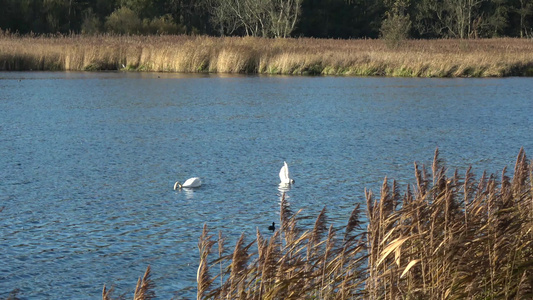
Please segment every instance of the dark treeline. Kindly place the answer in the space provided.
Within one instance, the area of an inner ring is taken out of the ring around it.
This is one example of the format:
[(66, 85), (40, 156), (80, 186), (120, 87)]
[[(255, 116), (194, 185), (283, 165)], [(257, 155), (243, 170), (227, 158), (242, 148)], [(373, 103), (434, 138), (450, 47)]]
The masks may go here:
[(204, 34), (216, 36), (309, 37), (324, 38), (375, 38), (379, 37), (404, 38), (485, 38), (505, 36), (514, 37), (531, 37), (533, 25), (533, 0), (0, 0), (0, 29), (21, 34), (75, 33), (92, 34), (108, 33), (123, 34)]

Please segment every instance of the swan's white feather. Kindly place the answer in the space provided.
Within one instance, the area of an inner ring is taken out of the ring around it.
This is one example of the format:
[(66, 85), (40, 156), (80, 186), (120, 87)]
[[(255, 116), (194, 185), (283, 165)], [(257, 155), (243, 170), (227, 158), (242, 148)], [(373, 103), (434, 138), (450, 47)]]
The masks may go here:
[(193, 177), (186, 180), (182, 185), (183, 188), (191, 188), (200, 187), (202, 183), (201, 184), (201, 179), (197, 177)]
[(283, 166), (280, 170), (279, 175), (281, 183), (288, 184), (290, 184), (290, 178), (289, 169), (287, 164), (284, 160), (284, 164)]

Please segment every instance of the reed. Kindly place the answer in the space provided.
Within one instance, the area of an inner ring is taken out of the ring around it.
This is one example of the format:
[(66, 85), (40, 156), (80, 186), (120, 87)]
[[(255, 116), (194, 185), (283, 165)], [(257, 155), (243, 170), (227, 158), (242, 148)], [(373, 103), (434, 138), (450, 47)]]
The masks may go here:
[(533, 41), (526, 39), (507, 38), (470, 40), (408, 40), (396, 49), (389, 49), (383, 40), (345, 40), (298, 38), (274, 39), (243, 37), (170, 36), (113, 36), (109, 35), (93, 36), (74, 35), (62, 36), (22, 36), (0, 31), (0, 70), (56, 70), (79, 71), (114, 70), (193, 73), (200, 72), (311, 75), (392, 76), (417, 77), (478, 77), (533, 76)]
[[(436, 151), (431, 175), (415, 166), (417, 183), (413, 193), (407, 192), (402, 198), (401, 207), (386, 211), (385, 217), (375, 207), (370, 210), (368, 230), (368, 240), (373, 243), (377, 253), (369, 252), (369, 256), (374, 258), (369, 261), (369, 280), (374, 284), (366, 289), (376, 299), (412, 298), (417, 299), (523, 299), (523, 295), (532, 296), (531, 284), (533, 277), (530, 270), (533, 263), (532, 236), (533, 225), (531, 215), (533, 209), (531, 175), (532, 168), (527, 162), (525, 154), (522, 148), (518, 156), (512, 181), (503, 170), (500, 181), (493, 175), (487, 178), (486, 173), (476, 182), (469, 168), (463, 178), (455, 171), (451, 177), (446, 177), (446, 169), (441, 165)], [(376, 205), (380, 205), (390, 193), (386, 191)], [(385, 231), (379, 230), (390, 224)]]
[[(212, 271), (223, 260), (226, 267), (217, 276), (227, 278), (220, 285), (213, 283), (208, 287), (209, 291), (202, 299), (335, 299), (342, 294), (341, 298), (346, 299), (363, 295), (363, 291), (366, 274), (364, 270), (365, 257), (364, 252), (365, 246), (357, 208), (352, 214), (347, 230), (339, 236), (340, 229), (326, 226), (327, 220), (325, 207), (319, 214), (312, 229), (304, 231), (299, 225), (299, 213), (294, 213), (289, 210), (285, 197), (282, 197), (280, 208), (280, 229), (267, 239), (257, 231), (255, 240), (245, 246), (243, 234), (236, 244), (234, 251), (211, 262)], [(211, 244), (208, 239), (200, 239), (201, 249)]]
[(151, 275), (151, 270), (150, 266), (148, 266), (142, 278), (139, 278), (136, 286), (134, 296), (134, 300), (147, 300), (154, 299), (155, 297), (155, 293), (153, 290), (155, 286), (155, 284), (150, 277)]
[[(258, 230), (255, 240), (244, 247), (244, 235), (239, 239), (234, 251), (208, 263), (213, 267), (225, 260), (225, 267), (217, 276), (227, 278), (218, 284), (203, 286), (208, 292), (201, 299), (463, 299), (530, 299), (533, 294), (533, 169), (522, 148), (518, 154), (512, 178), (508, 177), (505, 169), (500, 177), (484, 174), (477, 180), (469, 168), (462, 177), (457, 170), (448, 176), (449, 171), (443, 166), (437, 148), (429, 173), (426, 167), (415, 164), (415, 183), (407, 188), (404, 194), (400, 193), (397, 184), (385, 178), (378, 199), (370, 191), (366, 191), (366, 231), (361, 226), (360, 206), (356, 205), (346, 226), (342, 228), (327, 227), (326, 207), (321, 211), (312, 229), (304, 230), (298, 226), (299, 215), (289, 211), (286, 201), (282, 196), (280, 216), (282, 227), (269, 238), (262, 237)], [(207, 246), (214, 244), (208, 240), (200, 239)]]
[[(443, 165), (437, 148), (429, 171), (424, 165), (414, 164), (415, 181), (401, 195), (398, 185), (385, 178), (378, 198), (369, 190), (365, 190), (366, 204), (366, 228), (363, 227), (360, 205), (354, 207), (346, 226), (336, 228), (328, 224), (326, 207), (320, 212), (312, 228), (306, 230), (299, 225), (302, 219), (300, 212), (292, 213), (284, 194), (280, 204), (280, 228), (269, 237), (264, 237), (258, 229), (254, 238), (248, 244), (243, 233), (230, 252), (220, 231), (215, 241), (205, 225), (199, 241), (200, 263), (198, 270), (198, 299), (533, 299), (533, 168), (523, 149), (519, 151), (512, 176), (508, 176), (505, 168), (500, 176), (483, 174), (477, 180), (469, 167), (462, 177), (457, 170), (451, 172)], [(141, 286), (146, 286), (141, 294), (147, 295), (153, 286), (142, 280), (136, 289), (136, 296)], [(218, 249), (216, 258), (209, 258), (215, 244)], [(104, 286), (103, 299), (109, 299), (109, 293)], [(144, 278), (149, 276), (148, 268)]]
[[(148, 266), (143, 276), (138, 279), (137, 284), (134, 291), (133, 300), (148, 300), (155, 299), (156, 297), (154, 289), (155, 288), (155, 284), (151, 278), (151, 268), (152, 267)], [(109, 289), (104, 285), (102, 292), (102, 300), (125, 299), (125, 294), (115, 297), (113, 296), (114, 290), (114, 286)]]

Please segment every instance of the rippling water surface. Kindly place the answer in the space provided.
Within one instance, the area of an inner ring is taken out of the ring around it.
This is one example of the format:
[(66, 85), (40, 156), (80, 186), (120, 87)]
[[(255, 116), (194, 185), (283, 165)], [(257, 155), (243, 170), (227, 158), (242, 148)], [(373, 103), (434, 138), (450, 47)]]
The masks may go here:
[[(115, 287), (115, 295), (132, 295), (137, 279), (151, 265), (158, 299), (194, 298), (198, 258), (197, 241), (205, 222), (214, 234), (221, 230), (231, 246), (242, 232), (253, 238), (256, 228), (268, 236), (267, 226), (279, 219), (278, 169), (287, 161), (296, 184), (288, 191), (289, 202), (295, 210), (303, 208), (303, 214), (314, 217), (326, 205), (331, 222), (340, 225), (346, 221), (354, 204), (364, 201), (364, 188), (371, 188), (377, 193), (384, 177), (396, 179), (403, 187), (414, 182), (413, 161), (429, 164), (437, 146), (446, 165), (463, 173), (470, 164), (479, 178), (483, 170), (498, 174), (505, 166), (512, 167), (520, 147), (533, 154), (533, 78), (483, 79), (434, 79), (189, 75), (133, 73), (18, 73), (0, 73), (0, 209), (0, 298), (6, 297), (12, 290), (19, 289), (18, 297), (24, 299), (98, 299), (104, 284)], [(173, 191), (174, 181), (200, 175), (204, 184), (199, 190)]]

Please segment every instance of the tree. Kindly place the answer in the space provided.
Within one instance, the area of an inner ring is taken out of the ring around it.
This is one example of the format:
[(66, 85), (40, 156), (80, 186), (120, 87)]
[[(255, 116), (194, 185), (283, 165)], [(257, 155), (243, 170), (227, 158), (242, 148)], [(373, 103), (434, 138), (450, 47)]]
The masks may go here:
[(239, 18), (244, 26), (245, 31), (247, 36), (260, 36), (267, 37), (270, 26), (269, 22), (271, 21), (269, 14), (269, 8), (271, 0), (238, 0), (232, 1), (228, 0), (228, 2), (233, 4), (232, 8)]
[(478, 30), (478, 26), (480, 25), (479, 18), (481, 18), (479, 11), (481, 4), (488, 0), (445, 0), (444, 3), (448, 13), (444, 19), (444, 23), (449, 32), (453, 37), (457, 37), (462, 39), (470, 37)]
[(80, 30), (82, 34), (96, 34), (100, 33), (102, 25), (99, 19), (96, 15), (92, 10), (91, 7), (84, 12), (83, 21)]
[(230, 1), (224, 0), (205, 0), (204, 4), (206, 8), (211, 16), (210, 21), (220, 36), (231, 35), (240, 27), (243, 25), (239, 18), (237, 14), (235, 14), (232, 8)]
[(527, 17), (533, 15), (533, 1), (531, 0), (519, 0), (519, 7), (515, 9), (518, 13), (519, 17), (519, 36), (522, 37), (532, 37), (533, 32), (531, 27), (533, 24), (527, 23)]
[(446, 14), (443, 3), (432, 0), (421, 0), (416, 2), (415, 1), (413, 18), (415, 22), (414, 22), (413, 26), (420, 37), (431, 38), (442, 37), (446, 35), (446, 27), (443, 22), (444, 16)]
[(106, 20), (105, 26), (108, 32), (119, 34), (136, 34), (140, 32), (141, 28), (141, 21), (137, 15), (134, 11), (127, 7), (121, 7), (113, 12)]
[(172, 15), (175, 22), (181, 26), (186, 28), (186, 32), (195, 34), (200, 33), (212, 34), (214, 33), (210, 25), (209, 16), (209, 9), (207, 5), (208, 0), (164, 0), (164, 4), (161, 5), (165, 13), (168, 13)]
[(293, 32), (300, 17), (301, 6), (302, 0), (208, 0), (204, 2), (211, 15), (211, 21), (221, 35), (231, 34), (241, 28), (245, 35), (253, 36), (272, 37), (288, 37)]
[(68, 32), (71, 28), (71, 20), (74, 19), (74, 13), (73, 0), (43, 0), (43, 13), (45, 14), (45, 18), (48, 32)]
[(93, 0), (89, 6), (94, 12), (96, 17), (101, 21), (104, 21), (107, 16), (108, 16), (117, 9), (121, 5), (117, 2), (121, 0)]
[(301, 7), (301, 12), (300, 19), (295, 30), (295, 34), (308, 37), (325, 38), (358, 38), (363, 37), (378, 38), (383, 16), (386, 10), (381, 0), (303, 0)]
[[(391, 34), (399, 38), (409, 36), (417, 38), (466, 38), (508, 36), (531, 37), (533, 28), (533, 0), (0, 0), (0, 28), (18, 33), (65, 33), (72, 32), (93, 33), (109, 31), (120, 33), (128, 26), (127, 33), (168, 33), (172, 32), (215, 35), (245, 35), (265, 37), (280, 37), (299, 36), (323, 38), (341, 38), (382, 37), (390, 40)], [(127, 8), (133, 12), (131, 20), (119, 20), (125, 12), (120, 8)], [(394, 8), (396, 2), (404, 4)]]
[(155, 1), (149, 0), (120, 0), (120, 6), (122, 7), (126, 7), (130, 9), (135, 12), (138, 17), (142, 19), (145, 18), (151, 18), (155, 16), (153, 2)]
[(508, 16), (510, 9), (509, 4), (508, 6), (509, 1), (505, 0), (490, 0), (487, 11), (486, 16), (486, 21), (482, 23), (481, 15), (476, 21), (482, 24), (477, 26), (473, 26), (473, 36), (478, 37), (477, 33), (478, 31), (476, 27), (485, 25), (487, 28), (487, 32), (486, 36), (491, 37), (495, 37), (504, 35), (505, 30), (508, 25)]
[(441, 37), (466, 38), (477, 36), (483, 21), (483, 13), (481, 9), (482, 5), (489, 0), (445, 0), (441, 1), (429, 0), (419, 0), (416, 6), (415, 23), (415, 28), (421, 36)]
[(185, 33), (185, 30), (175, 23), (171, 15), (169, 13), (158, 18), (156, 17), (151, 20), (147, 19), (143, 19), (143, 32), (146, 34), (174, 34)]
[(276, 37), (288, 37), (294, 30), (301, 13), (301, 8), (302, 0), (272, 0), (269, 8), (269, 12), (271, 20), (270, 24), (271, 24), (270, 32)]
[(409, 33), (411, 26), (410, 16), (406, 12), (409, 4), (409, 0), (390, 0), (386, 2), (389, 9), (386, 13), (386, 17), (382, 24), (381, 29), (381, 36), (386, 42), (389, 47), (393, 48), (397, 48), (401, 42), (409, 37)]

